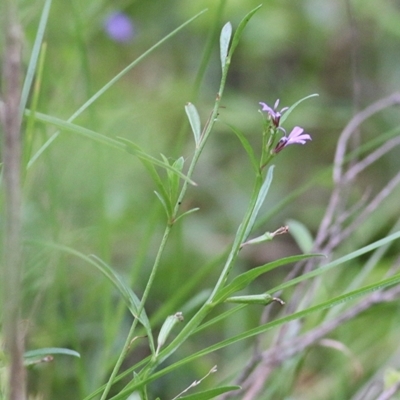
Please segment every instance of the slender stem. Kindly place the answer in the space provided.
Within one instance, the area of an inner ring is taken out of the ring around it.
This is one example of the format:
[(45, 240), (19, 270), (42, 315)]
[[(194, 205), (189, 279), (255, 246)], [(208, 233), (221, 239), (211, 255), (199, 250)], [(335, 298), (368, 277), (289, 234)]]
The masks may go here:
[(126, 340), (122, 350), (119, 356), (111, 374), (108, 380), (101, 397), (100, 400), (105, 400), (109, 392), (117, 374), (124, 360), (126, 355), (129, 350), (130, 346), (138, 320), (137, 321), (136, 317), (132, 324)]
[[(221, 81), (220, 90), (219, 90), (212, 113), (206, 126), (203, 133), (203, 138), (198, 148), (196, 148), (191, 164), (188, 171), (187, 176), (190, 180), (206, 142), (211, 132), (218, 114), (219, 106), (226, 79), (227, 69), (226, 67)], [(166, 227), (156, 256), (151, 273), (141, 300), (140, 306), (138, 310), (138, 315), (140, 315), (143, 310), (154, 281), (157, 274), (161, 259), (173, 225), (169, 222)], [(125, 356), (126, 352), (123, 350), (120, 355), (110, 377), (100, 400), (105, 400), (114, 379)], [(180, 205), (186, 193), (188, 186), (188, 181), (184, 181), (182, 187), (180, 194), (174, 208), (174, 210), (171, 218), (172, 224), (178, 214)], [(126, 343), (129, 343), (131, 339), (129, 336), (133, 335), (132, 327), (127, 339)], [(152, 364), (156, 362), (154, 358)]]
[[(171, 231), (172, 226), (171, 221), (174, 221), (179, 210), (179, 206), (183, 197), (187, 189), (187, 182), (185, 181), (175, 207), (171, 220), (167, 224), (155, 259), (152, 270), (142, 297), (138, 311), (138, 315), (140, 315), (144, 309), (145, 304), (151, 289), (158, 270), (163, 253)], [(127, 339), (109, 378), (100, 400), (105, 400), (110, 390), (114, 380), (125, 357), (132, 339), (138, 321), (135, 319), (128, 334)], [(96, 94), (69, 119), (71, 120), (82, 111), (80, 110), (89, 105), (101, 94), (103, 89), (107, 88), (124, 74), (129, 69), (135, 65), (139, 60), (174, 34), (184, 26), (199, 16), (203, 11), (191, 19), (167, 36), (146, 52), (133, 63), (126, 68), (106, 85), (101, 91)], [(200, 154), (198, 154), (196, 158), (197, 149), (189, 170), (191, 175), (198, 160)]]
[(25, 400), (25, 371), (23, 363), (23, 329), (18, 325), (20, 324), (22, 259), (21, 254), (21, 201), (22, 196), (21, 185), (21, 139), (20, 135), (21, 121), (19, 114), (19, 108), (21, 88), (21, 59), (22, 37), (17, 17), (17, 10), (15, 4), (12, 0), (7, 0), (3, 5), (3, 16), (5, 28), (5, 44), (3, 73), (4, 97), (2, 121), (4, 133), (3, 153), (4, 171), (5, 236), (3, 254), (3, 265), (1, 277), (3, 298), (3, 305), (4, 317), (3, 321), (5, 348), (9, 378), (7, 398), (11, 400)]
[[(190, 165), (186, 176), (190, 179), (192, 176), (195, 168), (209, 136), (213, 128), (217, 118), (220, 104), (226, 81), (228, 71), (230, 64), (230, 57), (226, 63), (223, 71), (219, 90), (210, 116), (203, 130), (202, 137), (200, 144), (196, 148)], [(176, 202), (170, 221), (166, 228), (153, 266), (152, 271), (143, 296), (139, 310), (139, 315), (143, 308), (148, 295), (157, 272), (160, 260), (162, 255), (174, 222), (178, 214), (180, 206), (188, 188), (188, 182), (187, 180), (183, 182), (181, 191)], [(210, 303), (206, 302), (196, 315), (197, 318), (194, 317), (185, 328), (191, 327), (190, 322), (194, 320), (200, 323), (203, 318), (207, 315), (210, 307)], [(146, 376), (154, 367), (160, 363), (159, 357), (153, 358), (147, 368), (142, 371), (142, 375)]]
[[(254, 209), (256, 205), (263, 178), (261, 172), (257, 176), (256, 182), (248, 209), (243, 222), (239, 228), (234, 244), (215, 288), (210, 297), (169, 346), (157, 356), (154, 355), (147, 366), (142, 370), (140, 374), (142, 378), (146, 377), (158, 365), (177, 349), (180, 345), (194, 330), (201, 322), (214, 306), (213, 300), (218, 291), (224, 284), (240, 250), (240, 246), (243, 240)], [(202, 132), (200, 143), (197, 144), (192, 160), (187, 173), (187, 178), (191, 178), (198, 161), (216, 121), (222, 97), (224, 90), (233, 52), (237, 42), (231, 48), (223, 68), (220, 87), (216, 97), (213, 109), (209, 118)], [(144, 292), (138, 312), (139, 316), (143, 309), (160, 264), (161, 257), (163, 253), (173, 225), (179, 212), (180, 205), (186, 193), (188, 186), (188, 180), (184, 180), (183, 184), (170, 219), (167, 225), (147, 284)], [(105, 400), (105, 390), (101, 400)], [(121, 353), (120, 359), (124, 356)]]
[(240, 251), (241, 245), (245, 239), (244, 235), (247, 229), (250, 219), (255, 207), (262, 183), (262, 174), (257, 175), (249, 205), (244, 218), (238, 229), (236, 236), (229, 255), (226, 262), (224, 267), (210, 297), (208, 301), (212, 302), (219, 291), (225, 283)]
[[(172, 343), (161, 352), (157, 359), (153, 359), (144, 371), (144, 376), (146, 376), (173, 353), (192, 333), (200, 324), (207, 315), (215, 306), (214, 301), (217, 294), (225, 283), (240, 250), (240, 246), (245, 238), (244, 237), (253, 212), (256, 205), (258, 196), (263, 180), (263, 176), (261, 171), (256, 177), (255, 184), (249, 205), (242, 223), (239, 227), (233, 244), (224, 267), (213, 291), (209, 298), (190, 321), (184, 327)], [(199, 146), (196, 150), (187, 174), (190, 180), (199, 157), (211, 132), (217, 117), (220, 103), (224, 89), (232, 55), (228, 56), (223, 70), (220, 87), (216, 99), (213, 110), (202, 133), (202, 139)], [(186, 180), (183, 185), (174, 210), (174, 217), (178, 211), (179, 207), (188, 187), (188, 183)], [(262, 159), (266, 159), (270, 162), (270, 157), (265, 157), (266, 148), (263, 148)]]
[(244, 239), (244, 236), (252, 214), (255, 207), (263, 179), (261, 174), (257, 175), (257, 176), (250, 202), (243, 221), (238, 229), (235, 240), (233, 244), (224, 267), (213, 291), (209, 298), (206, 302), (195, 315), (183, 328), (175, 339), (160, 355), (159, 359), (151, 367), (153, 368), (161, 363), (166, 359), (179, 347), (182, 342), (186, 340), (199, 325), (207, 315), (215, 306), (214, 300), (219, 291), (225, 283), (229, 275), (231, 269), (235, 261), (240, 250), (240, 246)]

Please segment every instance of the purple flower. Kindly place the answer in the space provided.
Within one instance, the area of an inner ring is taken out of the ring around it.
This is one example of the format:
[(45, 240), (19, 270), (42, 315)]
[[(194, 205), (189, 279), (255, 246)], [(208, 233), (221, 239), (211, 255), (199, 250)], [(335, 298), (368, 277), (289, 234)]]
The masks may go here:
[(300, 127), (296, 126), (292, 130), (288, 137), (285, 136), (281, 138), (273, 151), (274, 154), (276, 154), (282, 150), (284, 148), (289, 145), (294, 144), (305, 144), (307, 140), (311, 140), (311, 136), (309, 134), (303, 133), (304, 129)]
[(282, 115), (289, 107), (285, 107), (283, 108), (279, 111), (276, 110), (279, 105), (279, 98), (275, 103), (273, 108), (272, 108), (265, 103), (261, 102), (258, 103), (263, 106), (262, 107), (262, 111), (266, 111), (269, 115), (272, 122), (277, 129), (279, 127), (280, 119)]
[(131, 19), (125, 14), (121, 12), (114, 12), (109, 15), (105, 20), (104, 24), (104, 28), (109, 37), (117, 42), (121, 42), (121, 43), (130, 41), (133, 37), (135, 33), (133, 23)]

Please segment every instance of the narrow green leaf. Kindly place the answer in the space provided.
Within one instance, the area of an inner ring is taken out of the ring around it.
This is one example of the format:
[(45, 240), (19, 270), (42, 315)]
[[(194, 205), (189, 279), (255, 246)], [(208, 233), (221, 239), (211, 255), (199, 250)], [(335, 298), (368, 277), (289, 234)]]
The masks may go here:
[(240, 390), (242, 388), (239, 386), (226, 386), (224, 387), (220, 387), (212, 389), (202, 392), (190, 395), (184, 396), (179, 397), (179, 399), (190, 400), (206, 400), (214, 398), (222, 394), (232, 391), (236, 390)]
[(254, 170), (257, 174), (259, 171), (259, 166), (252, 147), (247, 139), (243, 133), (239, 130), (231, 125), (227, 124), (228, 127), (233, 131), (240, 141), (243, 147), (247, 153), (249, 157)]
[(19, 108), (19, 110), (21, 120), (28, 100), (30, 91), (35, 74), (41, 48), (50, 10), (52, 2), (52, 0), (45, 0), (36, 36), (28, 66), (26, 75), (22, 90)]
[(320, 95), (318, 94), (311, 94), (301, 99), (294, 104), (286, 111), (285, 111), (281, 117), (280, 122), (281, 126), (283, 124), (290, 114), (299, 104), (308, 99), (313, 97), (317, 97)]
[(241, 304), (231, 308), (229, 308), (225, 311), (220, 313), (215, 317), (211, 319), (209, 319), (205, 322), (202, 322), (194, 331), (194, 333), (197, 333), (203, 330), (208, 329), (212, 326), (223, 321), (232, 316), (237, 312), (247, 307), (247, 305), (245, 304)]
[[(167, 374), (195, 360), (231, 345), (256, 336), (268, 331), (285, 323), (298, 319), (303, 318), (316, 312), (322, 311), (371, 292), (372, 291), (400, 283), (400, 273), (392, 277), (345, 294), (339, 296), (306, 309), (272, 321), (254, 328), (230, 338), (226, 339), (200, 351), (178, 361), (172, 365), (167, 367), (141, 382), (142, 385), (154, 381)], [(131, 386), (129, 390), (134, 390), (136, 386)]]
[(72, 356), (80, 358), (80, 354), (77, 352), (73, 350), (65, 348), (41, 348), (39, 349), (31, 350), (24, 353), (23, 357), (27, 360), (31, 358), (39, 358), (44, 357), (48, 355), (60, 354), (65, 355)]
[(369, 252), (399, 238), (400, 238), (400, 231), (395, 233), (364, 247), (346, 255), (338, 259), (320, 267), (308, 273), (302, 275), (298, 277), (284, 283), (268, 291), (271, 294), (281, 290), (292, 286), (300, 282), (314, 277), (322, 274), (331, 269), (360, 256)]
[(255, 206), (253, 210), (243, 238), (243, 242), (247, 239), (253, 227), (259, 211), (264, 201), (269, 190), (270, 186), (272, 182), (273, 176), (274, 165), (271, 165), (268, 170), (267, 175), (263, 183), (257, 198)]
[(194, 136), (196, 147), (198, 148), (200, 144), (201, 138), (201, 124), (199, 115), (196, 108), (193, 104), (189, 102), (185, 106), (185, 110), (190, 123), (191, 128)]
[[(138, 158), (142, 163), (149, 173), (158, 189), (159, 192), (155, 191), (156, 196), (159, 198), (166, 212), (168, 218), (172, 215), (172, 204), (169, 198), (168, 194), (162, 181), (153, 163), (143, 158)], [(140, 152), (141, 150), (138, 145), (137, 147)]]
[[(180, 31), (185, 27), (203, 14), (207, 11), (207, 8), (186, 21), (177, 28), (171, 32), (162, 39), (152, 46), (140, 56), (130, 64), (114, 77), (97, 92), (80, 107), (68, 120), (68, 122), (72, 122), (75, 119), (81, 114), (114, 84), (120, 79), (134, 67), (138, 64), (156, 49)], [(41, 155), (59, 135), (61, 133), (58, 131), (47, 140), (43, 145), (31, 159), (28, 164), (26, 168), (30, 168), (34, 163)]]
[[(154, 164), (170, 170), (175, 173), (183, 179), (195, 186), (197, 184), (187, 177), (180, 171), (171, 166), (167, 163), (161, 161), (153, 157), (142, 151), (143, 150), (133, 142), (123, 138), (119, 138), (116, 140), (91, 130), (61, 119), (36, 112), (34, 114), (29, 110), (25, 110), (25, 115), (29, 116), (33, 115), (36, 120), (54, 125), (63, 130), (66, 130), (83, 136), (95, 141), (117, 149), (127, 151), (127, 152), (136, 156), (140, 159)], [(156, 177), (152, 174), (153, 179)], [(158, 182), (156, 178), (154, 182)]]
[[(182, 172), (184, 163), (184, 159), (182, 156), (173, 162), (172, 166), (173, 170), (167, 169), (168, 180), (169, 196), (171, 204), (175, 203), (177, 198), (178, 198), (179, 192), (179, 176), (174, 172), (177, 171)], [(169, 165), (169, 162), (167, 158), (162, 153), (161, 155), (165, 163)]]
[(233, 37), (231, 46), (229, 50), (229, 54), (228, 57), (232, 57), (233, 54), (239, 42), (243, 32), (247, 24), (254, 14), (261, 8), (262, 4), (261, 4), (248, 13), (242, 20), (239, 24), (238, 28), (237, 28)]
[(176, 223), (179, 219), (180, 219), (188, 215), (198, 211), (201, 208), (195, 208), (191, 209), (179, 215), (175, 220)]
[[(394, 285), (400, 283), (400, 273), (392, 277), (344, 294), (306, 309), (278, 319), (247, 331), (230, 338), (226, 339), (178, 361), (162, 370), (155, 373), (150, 377), (144, 380), (141, 384), (147, 384), (195, 360), (205, 356), (223, 348), (266, 332), (267, 331), (291, 321), (305, 317), (311, 314), (330, 308), (361, 296), (375, 290), (381, 289), (385, 287)], [(131, 385), (130, 390), (134, 390), (135, 386)]]
[(31, 155), (34, 141), (34, 128), (35, 122), (34, 115), (37, 109), (39, 101), (39, 96), (42, 85), (42, 80), (43, 76), (46, 52), (47, 47), (46, 43), (43, 43), (39, 56), (36, 69), (35, 78), (35, 83), (33, 86), (32, 90), (29, 91), (30, 95), (30, 105), (32, 113), (30, 118), (27, 118), (25, 130), (24, 135), (25, 142), (23, 148), (23, 164), (27, 165), (28, 162)]
[(232, 26), (230, 22), (227, 22), (223, 27), (221, 31), (220, 40), (220, 53), (221, 65), (223, 71), (224, 69), (228, 53), (230, 40), (231, 40), (232, 32)]
[(238, 292), (246, 287), (259, 276), (276, 268), (285, 265), (293, 263), (309, 258), (323, 256), (320, 254), (303, 254), (299, 255), (293, 256), (283, 258), (252, 269), (244, 273), (237, 276), (226, 286), (218, 293), (215, 299), (215, 302), (219, 302), (223, 301), (232, 294)]
[[(104, 144), (117, 149), (126, 151), (131, 154), (133, 154), (143, 161), (149, 162), (174, 172), (184, 180), (197, 187), (197, 184), (187, 177), (180, 171), (171, 166), (167, 163), (161, 161), (153, 157), (142, 151), (142, 149), (134, 143), (124, 138), (119, 138), (116, 140), (91, 130), (61, 119), (36, 112), (34, 114), (29, 110), (25, 110), (25, 116), (33, 116), (36, 120), (56, 126), (60, 129), (69, 131), (83, 136), (102, 144)], [(156, 183), (161, 181), (156, 179), (156, 175), (152, 172), (152, 177)], [(158, 187), (161, 192), (160, 187), (158, 183)]]
[(144, 308), (139, 317), (138, 312), (140, 305), (140, 300), (127, 284), (114, 270), (98, 257), (94, 255), (88, 256), (76, 250), (66, 246), (54, 243), (31, 241), (33, 243), (39, 244), (71, 254), (85, 261), (99, 270), (114, 286), (122, 296), (129, 309), (134, 317), (137, 318), (144, 327), (146, 331), (151, 349), (153, 353), (155, 351), (153, 338), (150, 323)]
[(305, 225), (295, 220), (288, 220), (286, 224), (289, 226), (289, 232), (295, 240), (300, 249), (305, 253), (309, 253), (312, 249), (314, 240), (310, 232)]
[[(228, 346), (261, 334), (267, 331), (291, 321), (305, 317), (309, 315), (338, 305), (366, 294), (372, 291), (380, 289), (400, 283), (400, 273), (391, 277), (342, 295), (316, 305), (265, 324), (252, 329), (217, 343), (211, 346), (180, 360), (169, 366), (155, 373), (143, 380), (140, 384), (142, 386), (154, 381), (167, 374), (191, 362)], [(126, 389), (124, 389), (116, 396), (111, 399), (113, 400), (122, 399), (124, 395), (128, 394), (138, 388), (139, 384), (133, 385), (129, 384)], [(120, 377), (124, 377), (131, 372), (133, 368), (124, 372)], [(91, 399), (95, 396), (91, 396), (84, 399), (87, 400)], [(236, 308), (240, 309), (246, 306), (241, 305)], [(392, 236), (389, 240), (395, 240)], [(166, 347), (165, 352), (170, 351)], [(400, 231), (398, 235), (400, 238)]]
[(140, 149), (138, 145), (137, 145), (131, 141), (124, 138), (117, 138), (126, 145), (126, 150), (131, 154), (135, 155), (140, 158), (142, 158), (168, 170), (170, 170), (177, 174), (181, 178), (194, 186), (198, 185), (180, 171), (171, 166), (167, 163), (161, 161), (145, 153)]
[(60, 129), (81, 135), (90, 139), (117, 149), (125, 150), (126, 146), (122, 143), (116, 140), (91, 130), (72, 123), (58, 118), (56, 117), (37, 112), (33, 114), (31, 110), (25, 110), (25, 116), (33, 116), (35, 120), (50, 124), (55, 126)]
[(156, 191), (154, 191), (155, 194), (160, 201), (166, 213), (167, 218), (170, 219), (170, 218), (172, 214), (172, 209), (170, 205), (169, 199), (166, 197), (165, 197), (158, 192)]
[(88, 261), (103, 273), (113, 284), (119, 291), (122, 295), (126, 302), (133, 316), (139, 320), (144, 327), (147, 333), (151, 349), (154, 350), (154, 346), (152, 333), (150, 323), (148, 319), (147, 315), (144, 309), (143, 309), (139, 317), (138, 312), (141, 307), (139, 299), (133, 291), (121, 277), (109, 266), (105, 262), (95, 255), (91, 255), (88, 257), (82, 255), (84, 259)]

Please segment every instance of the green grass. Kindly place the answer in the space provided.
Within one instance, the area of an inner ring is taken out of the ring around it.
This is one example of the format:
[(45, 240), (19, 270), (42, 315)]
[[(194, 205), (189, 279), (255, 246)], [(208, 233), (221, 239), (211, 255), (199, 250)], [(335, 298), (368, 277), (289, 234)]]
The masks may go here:
[[(345, 173), (355, 165), (366, 168), (351, 182), (332, 182), (333, 163), (340, 132), (353, 116), (352, 93), (338, 93), (333, 85), (351, 87), (351, 77), (344, 73), (339, 82), (322, 50), (317, 56), (312, 49), (341, 37), (343, 10), (319, 11), (319, 17), (300, 5), (271, 3), (261, 6), (249, 0), (237, 7), (226, 1), (202, 1), (185, 8), (177, 1), (149, 4), (122, 2), (119, 7), (133, 18), (138, 33), (131, 43), (119, 44), (108, 38), (101, 25), (109, 10), (103, 2), (91, 1), (81, 5), (74, 1), (71, 7), (49, 1), (19, 6), (21, 25), (27, 37), (24, 52), (25, 78), (19, 112), (22, 117), (22, 215), (23, 268), (21, 309), (26, 333), (27, 390), (31, 399), (175, 399), (242, 398), (254, 390), (253, 399), (373, 399), (397, 382), (395, 354), (398, 347), (399, 245), (397, 161), (396, 154), (399, 120), (390, 107), (400, 101), (391, 96), (380, 113), (371, 113), (361, 126), (361, 136), (348, 146), (340, 163)], [(267, 113), (258, 114), (260, 100), (272, 105), (278, 96), (282, 106), (294, 104), (280, 120), (288, 133), (299, 124), (313, 137), (304, 146), (294, 145), (272, 153), (283, 133), (272, 124)], [(3, 349), (0, 361), (0, 399), (5, 398), (8, 349)], [(371, 9), (354, 3), (352, 11), (362, 23), (374, 17)], [(385, 152), (368, 168), (365, 159), (387, 143), (393, 143), (393, 150)], [(375, 78), (386, 88), (382, 75), (391, 65), (382, 54)], [(361, 59), (356, 59), (360, 79), (371, 73)], [(380, 20), (389, 50), (394, 32)], [(289, 234), (272, 234), (289, 221)], [(381, 44), (368, 42), (370, 51), (382, 50)], [(6, 211), (5, 186), (2, 179), (2, 208)], [(381, 96), (364, 100), (363, 109)], [(8, 228), (1, 219), (3, 241)], [(365, 42), (352, 43), (354, 52)], [(172, 316), (182, 311), (184, 321)], [(2, 342), (8, 331), (1, 326)], [(369, 390), (377, 381), (378, 393)], [(294, 53), (296, 66), (287, 58)], [(324, 15), (332, 25), (323, 24)]]

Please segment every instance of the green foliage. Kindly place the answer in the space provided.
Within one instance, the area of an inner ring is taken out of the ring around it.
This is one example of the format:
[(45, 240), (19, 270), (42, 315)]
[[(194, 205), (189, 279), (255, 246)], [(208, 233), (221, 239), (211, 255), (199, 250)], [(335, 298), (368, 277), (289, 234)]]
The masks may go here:
[[(347, 36), (340, 35), (342, 21), (335, 6), (270, 3), (189, 2), (187, 8), (174, 1), (144, 4), (124, 2), (124, 13), (134, 16), (135, 36), (131, 43), (120, 44), (107, 37), (102, 24), (108, 10), (105, 3), (93, 1), (69, 7), (46, 0), (43, 4), (19, 5), (30, 48), (19, 112), (24, 121), (23, 144), (24, 238), (23, 316), (27, 321), (25, 363), (28, 367), (30, 397), (44, 399), (211, 399), (222, 395), (243, 399), (246, 378), (256, 388), (253, 373), (263, 363), (272, 369), (257, 399), (296, 398), (366, 398), (359, 388), (368, 386), (376, 371), (388, 371), (379, 378), (385, 391), (398, 384), (397, 367), (390, 366), (390, 356), (397, 347), (399, 328), (396, 302), (400, 273), (394, 260), (398, 251), (398, 159), (386, 153), (399, 144), (398, 115), (385, 108), (400, 102), (395, 96), (376, 112), (357, 114), (345, 128), (364, 129), (353, 145), (346, 142), (342, 159), (334, 147), (344, 137), (338, 133), (351, 117), (351, 94), (340, 92), (351, 86), (344, 75), (337, 81), (338, 55), (324, 55), (328, 38), (340, 46)], [(275, 144), (287, 136), (280, 125), (296, 120), (312, 137), (312, 142), (274, 153)], [(392, 24), (374, 16), (372, 5), (353, 4), (352, 12), (383, 27), (381, 31), (398, 39)], [(257, 113), (258, 100), (272, 104), (278, 97), (287, 109), (276, 124), (267, 112)], [(343, 386), (344, 372), (360, 363), (364, 368)], [(377, 189), (366, 201), (363, 195), (366, 185)], [(332, 170), (343, 179), (332, 183)], [(390, 85), (380, 78), (383, 92)], [(387, 4), (386, 15), (397, 12)], [(324, 358), (325, 349), (337, 355)], [(10, 362), (2, 355), (2, 366)], [(0, 382), (6, 381), (3, 367)]]

